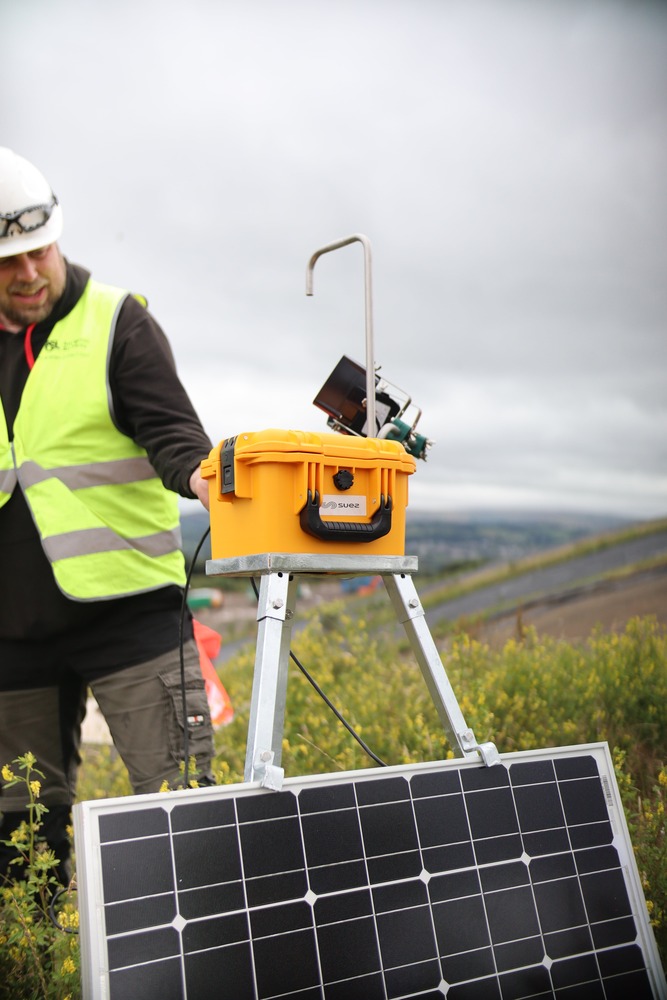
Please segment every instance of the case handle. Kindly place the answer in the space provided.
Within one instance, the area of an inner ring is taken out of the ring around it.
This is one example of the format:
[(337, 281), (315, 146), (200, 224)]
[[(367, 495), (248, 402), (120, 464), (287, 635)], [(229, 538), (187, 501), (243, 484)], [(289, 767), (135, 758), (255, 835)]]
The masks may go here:
[(319, 490), (313, 494), (309, 488), (307, 501), (299, 515), (301, 528), (305, 532), (321, 540), (331, 541), (371, 542), (388, 534), (391, 530), (392, 518), (392, 498), (381, 496), (380, 506), (369, 522), (331, 521), (322, 520), (319, 512), (320, 504)]

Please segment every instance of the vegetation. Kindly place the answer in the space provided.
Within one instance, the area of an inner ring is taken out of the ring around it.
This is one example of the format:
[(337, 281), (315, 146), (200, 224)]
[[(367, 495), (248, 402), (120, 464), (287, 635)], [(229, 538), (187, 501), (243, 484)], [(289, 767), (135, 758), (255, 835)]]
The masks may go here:
[[(571, 645), (527, 630), (497, 651), (462, 633), (442, 639), (442, 657), (466, 720), (479, 741), (493, 741), (501, 752), (607, 741), (613, 750), (618, 782), (650, 914), (663, 961), (667, 966), (667, 839), (664, 831), (667, 789), (667, 633), (652, 619), (633, 619), (622, 634), (594, 632), (583, 645)], [(374, 630), (363, 617), (349, 615), (349, 602), (339, 601), (319, 609), (293, 641), (296, 655), (371, 749), (387, 764), (407, 764), (452, 756), (421, 674), (407, 646), (388, 629)], [(79, 965), (77, 938), (68, 932), (77, 916), (67, 893), (58, 930), (48, 918), (53, 859), (38, 843), (40, 815), (37, 763), (29, 755), (3, 768), (4, 783), (25, 780), (32, 796), (32, 824), (18, 835), (27, 879), (4, 887), (0, 916), (0, 984), (0, 998), (78, 1000), (75, 971)], [(350, 734), (337, 722), (303, 674), (291, 664), (282, 761), (288, 776), (376, 766)], [(217, 776), (219, 783), (242, 782), (255, 650), (247, 650), (226, 663), (223, 678), (237, 712), (233, 722), (217, 733)], [(129, 793), (125, 771), (112, 748), (87, 748), (78, 795), (88, 799)], [(373, 601), (356, 604), (372, 613)]]
[(37, 768), (34, 755), (27, 753), (1, 768), (4, 788), (24, 784), (27, 793), (29, 819), (15, 831), (9, 843), (17, 850), (17, 859), (13, 866), (13, 878), (0, 887), (0, 999), (5, 1000), (73, 1000), (80, 996), (79, 973), (78, 913), (73, 890), (62, 891), (54, 875), (58, 860), (39, 838), (39, 832), (46, 807), (39, 802), (42, 774)]
[[(497, 652), (462, 633), (448, 641), (443, 660), (465, 718), (480, 742), (491, 741), (504, 752), (606, 741), (613, 750), (618, 782), (646, 897), (663, 962), (667, 966), (667, 837), (664, 829), (667, 780), (667, 633), (651, 618), (632, 620), (622, 634), (594, 632), (586, 643), (578, 646), (537, 635), (531, 628)], [(294, 643), (296, 654), (369, 747), (387, 764), (405, 764), (453, 756), (420, 672), (411, 655), (384, 632), (368, 636), (365, 622), (348, 617), (343, 601), (315, 617)], [(282, 761), (288, 775), (332, 772), (376, 766), (352, 737), (339, 725), (304, 676), (293, 667), (288, 690)], [(253, 664), (250, 652), (227, 664), (223, 678), (236, 708), (236, 719), (219, 734), (218, 781), (234, 783), (243, 779), (244, 753)]]

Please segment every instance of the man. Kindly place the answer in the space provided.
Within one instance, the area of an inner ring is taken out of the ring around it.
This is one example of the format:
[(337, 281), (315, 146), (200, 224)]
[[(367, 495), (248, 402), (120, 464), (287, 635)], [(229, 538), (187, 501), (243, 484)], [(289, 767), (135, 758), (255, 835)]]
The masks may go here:
[[(198, 467), (212, 446), (178, 377), (168, 342), (141, 299), (95, 281), (86, 270), (64, 259), (58, 245), (63, 223), (62, 209), (43, 175), (29, 162), (5, 147), (0, 150), (0, 766), (31, 750), (45, 776), (40, 799), (48, 808), (43, 832), (61, 862), (59, 878), (67, 880), (69, 849), (67, 833), (79, 761), (79, 740), (88, 687), (95, 695), (137, 793), (157, 791), (164, 781), (178, 782), (184, 744), (180, 658), (180, 631), (184, 562), (180, 547), (177, 494), (207, 502), (206, 484)], [(190, 615), (186, 615), (184, 635), (189, 751), (196, 758), (197, 779), (208, 781), (213, 750), (212, 730)], [(20, 784), (5, 790), (0, 800), (0, 840), (5, 840), (26, 814)], [(0, 882), (12, 850), (0, 847)]]

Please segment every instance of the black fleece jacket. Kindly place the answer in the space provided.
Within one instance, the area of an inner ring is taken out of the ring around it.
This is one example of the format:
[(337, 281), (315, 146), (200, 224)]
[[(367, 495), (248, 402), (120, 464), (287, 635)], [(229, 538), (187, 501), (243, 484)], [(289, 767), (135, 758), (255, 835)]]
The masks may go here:
[[(16, 642), (35, 642), (95, 630), (96, 672), (132, 665), (177, 646), (181, 591), (176, 587), (166, 587), (149, 593), (105, 601), (83, 602), (69, 600), (58, 589), (23, 495), (18, 487), (0, 511), (0, 659), (5, 645), (15, 660)], [(145, 449), (164, 485), (185, 497), (192, 497), (188, 480), (201, 459), (207, 456), (212, 446), (179, 379), (166, 337), (150, 313), (130, 296), (120, 310), (110, 358), (110, 382), (116, 426)], [(0, 394), (10, 436), (29, 370), (24, 347), (24, 335), (0, 330)], [(33, 354), (36, 358), (56, 322), (69, 313), (79, 299), (90, 276), (86, 270), (68, 262), (65, 292), (48, 318), (36, 326), (32, 335)], [(61, 406), (76, 406), (76, 400), (61, 400)]]

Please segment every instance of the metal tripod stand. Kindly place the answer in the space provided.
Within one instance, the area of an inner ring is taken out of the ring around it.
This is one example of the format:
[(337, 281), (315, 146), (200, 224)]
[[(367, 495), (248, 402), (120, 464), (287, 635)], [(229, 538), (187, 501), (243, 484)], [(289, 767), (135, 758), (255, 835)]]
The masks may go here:
[(253, 555), (207, 561), (207, 576), (261, 577), (257, 616), (258, 630), (244, 776), (246, 781), (260, 781), (264, 786), (279, 790), (284, 775), (281, 759), (290, 647), (299, 576), (334, 575), (349, 577), (380, 575), (389, 594), (398, 620), (404, 627), (455, 756), (476, 759), (488, 766), (499, 761), (499, 755), (494, 743), (478, 744), (471, 729), (467, 726), (425, 619), (424, 611), (410, 574), (417, 569), (417, 558), (412, 556), (371, 556), (264, 553)]

